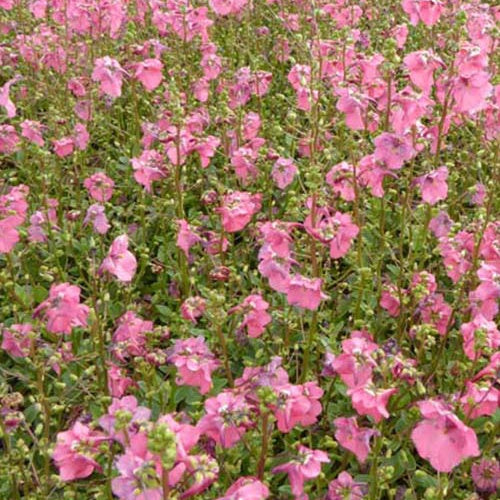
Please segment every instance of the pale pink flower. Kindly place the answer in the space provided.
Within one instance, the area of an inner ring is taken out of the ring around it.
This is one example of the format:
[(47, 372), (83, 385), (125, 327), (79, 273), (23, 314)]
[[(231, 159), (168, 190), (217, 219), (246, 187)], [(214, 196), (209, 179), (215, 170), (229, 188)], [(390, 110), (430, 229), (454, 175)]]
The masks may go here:
[(287, 295), (287, 300), (289, 304), (302, 308), (311, 310), (315, 310), (318, 308), (321, 301), (329, 297), (320, 290), (323, 282), (321, 278), (307, 278), (299, 274), (296, 274), (291, 277), (286, 291)]
[(194, 232), (188, 222), (184, 218), (176, 221), (179, 226), (176, 243), (177, 247), (178, 247), (183, 251), (188, 259), (190, 255), (189, 252), (191, 247), (198, 243), (202, 241), (200, 237)]
[(166, 166), (164, 157), (158, 151), (146, 149), (141, 154), (139, 157), (130, 159), (134, 172), (134, 177), (137, 182), (145, 187), (147, 192), (151, 192), (152, 188), (151, 189), (152, 182), (165, 178), (168, 173)]
[(367, 484), (354, 481), (350, 474), (344, 471), (342, 471), (336, 479), (330, 482), (328, 489), (328, 493), (325, 500), (362, 500), (365, 496), (368, 490)]
[(40, 122), (28, 120), (24, 120), (21, 124), (21, 133), (22, 137), (26, 138), (31, 142), (41, 147), (45, 146), (44, 145), (44, 140), (42, 134), (44, 128)]
[(466, 390), (464, 394), (460, 399), (464, 413), (467, 418), (475, 419), (484, 415), (489, 416), (493, 415), (498, 408), (500, 408), (500, 391), (494, 387), (492, 383), (481, 384), (473, 383), (467, 380), (466, 385)]
[(220, 497), (216, 500), (266, 500), (270, 494), (269, 490), (265, 484), (264, 484), (255, 477), (246, 476), (244, 477), (240, 477), (226, 492), (223, 497)]
[(163, 73), (162, 75), (163, 65), (160, 60), (156, 59), (146, 59), (145, 61), (141, 62), (137, 65), (135, 73), (135, 77), (140, 81), (147, 91), (151, 91), (158, 87), (161, 83), (163, 79)]
[(106, 55), (105, 57), (97, 59), (94, 64), (92, 75), (92, 80), (96, 81), (100, 83), (100, 90), (111, 97), (115, 98), (121, 96), (122, 84), (122, 78), (124, 71), (118, 62)]
[(347, 418), (341, 417), (334, 420), (334, 424), (336, 429), (335, 436), (340, 445), (352, 452), (361, 463), (365, 462), (370, 452), (370, 439), (374, 436), (378, 436), (379, 431), (368, 428), (358, 426), (356, 417)]
[(23, 324), (15, 324), (2, 328), (2, 341), (1, 348), (8, 352), (11, 357), (25, 357), (29, 355), (30, 350), (31, 340), (29, 335), (33, 328), (30, 323), (25, 323)]
[(196, 324), (198, 319), (204, 314), (206, 307), (206, 300), (199, 296), (195, 296), (187, 298), (182, 304), (181, 307), (181, 314), (183, 318), (192, 322)]
[(91, 475), (97, 469), (101, 469), (95, 458), (98, 452), (99, 446), (106, 438), (102, 433), (93, 431), (87, 426), (77, 421), (70, 430), (63, 432), (57, 434), (57, 442), (54, 450), (52, 456), (58, 469), (61, 480), (66, 481), (70, 481), (85, 478)]
[(373, 383), (369, 382), (362, 387), (348, 390), (348, 394), (351, 398), (352, 405), (359, 415), (370, 415), (377, 423), (385, 418), (389, 418), (389, 413), (387, 409), (387, 405), (391, 396), (398, 391), (396, 388), (382, 389), (376, 387)]
[(102, 172), (97, 172), (84, 180), (83, 184), (85, 188), (89, 191), (90, 196), (97, 201), (101, 202), (105, 202), (110, 200), (113, 193), (114, 181)]
[(97, 204), (93, 204), (88, 208), (83, 224), (86, 225), (92, 223), (93, 230), (99, 234), (106, 234), (110, 227), (108, 220), (105, 213), (105, 208), (101, 205)]
[(107, 272), (115, 276), (120, 281), (126, 283), (131, 282), (137, 268), (137, 262), (135, 257), (128, 249), (129, 237), (126, 234), (116, 237), (111, 246), (107, 255), (99, 268), (98, 273), (101, 274)]
[(75, 145), (74, 139), (70, 137), (66, 137), (61, 139), (53, 141), (54, 150), (56, 155), (61, 158), (71, 155), (73, 153)]
[(267, 311), (269, 304), (258, 294), (253, 294), (244, 299), (244, 301), (239, 305), (229, 310), (229, 313), (238, 312), (244, 312), (245, 314), (242, 322), (239, 327), (240, 329), (246, 328), (248, 336), (252, 338), (257, 338), (264, 332), (266, 327), (272, 320), (271, 315)]
[(477, 437), (473, 429), (467, 426), (441, 402), (434, 400), (428, 400), (417, 403), (424, 418), (412, 431), (411, 437), (419, 455), (426, 460), (439, 472), (448, 473), (465, 459), (471, 457), (479, 456), (480, 452)]
[(415, 181), (420, 187), (423, 201), (433, 205), (442, 200), (446, 199), (448, 192), (447, 177), (448, 179), (448, 171), (447, 167), (443, 166), (429, 173), (419, 177)]
[(271, 174), (272, 177), (279, 189), (284, 189), (293, 182), (295, 176), (298, 172), (297, 168), (294, 163), (293, 160), (279, 157), (276, 161), (273, 166)]
[(413, 148), (410, 142), (406, 137), (393, 134), (384, 131), (382, 134), (375, 138), (374, 143), (376, 147), (374, 155), (375, 159), (385, 163), (386, 166), (390, 169), (400, 169), (403, 165), (403, 164), (414, 156), (416, 152)]

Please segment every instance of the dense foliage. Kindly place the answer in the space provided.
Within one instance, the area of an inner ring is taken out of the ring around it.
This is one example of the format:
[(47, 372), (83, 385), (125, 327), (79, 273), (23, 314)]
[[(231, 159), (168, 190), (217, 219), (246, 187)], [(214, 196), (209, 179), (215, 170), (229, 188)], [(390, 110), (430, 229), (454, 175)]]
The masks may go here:
[(290, 499), (492, 499), (498, 490), (500, 334), (496, 323), (500, 293), (500, 111), (498, 7), (474, 0), (43, 0), (0, 0), (0, 336), (0, 498), (167, 500), (191, 498), (229, 500)]

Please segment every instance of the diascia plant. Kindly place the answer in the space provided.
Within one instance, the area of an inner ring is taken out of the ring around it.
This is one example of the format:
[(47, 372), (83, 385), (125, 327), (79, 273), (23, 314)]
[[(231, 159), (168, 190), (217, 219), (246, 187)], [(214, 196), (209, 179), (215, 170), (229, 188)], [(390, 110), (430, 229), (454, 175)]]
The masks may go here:
[(499, 9), (493, 1), (461, 0), (0, 0), (0, 499), (247, 500), (274, 499), (465, 500), (498, 498), (500, 483), (500, 333), (498, 327), (500, 293), (500, 152)]

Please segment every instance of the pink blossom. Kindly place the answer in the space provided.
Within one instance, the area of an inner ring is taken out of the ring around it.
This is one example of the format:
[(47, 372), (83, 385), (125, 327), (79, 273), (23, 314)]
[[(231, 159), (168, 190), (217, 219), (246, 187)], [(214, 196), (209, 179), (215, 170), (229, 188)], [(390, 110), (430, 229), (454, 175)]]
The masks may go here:
[(189, 252), (191, 247), (197, 243), (201, 242), (201, 238), (193, 231), (191, 227), (187, 221), (182, 219), (177, 221), (179, 228), (178, 232), (177, 237), (176, 245), (183, 251), (187, 258), (189, 258)]
[(271, 174), (274, 182), (275, 182), (279, 189), (284, 189), (293, 182), (295, 176), (298, 172), (297, 168), (294, 163), (293, 160), (280, 157), (276, 161), (273, 166)]
[(158, 87), (161, 83), (163, 79), (163, 73), (162, 75), (163, 65), (160, 60), (156, 59), (147, 59), (141, 62), (137, 65), (135, 73), (135, 77), (140, 81), (147, 91), (151, 91)]
[(91, 223), (95, 232), (99, 234), (106, 234), (110, 227), (105, 213), (105, 209), (102, 205), (96, 204), (92, 204), (88, 209), (86, 215), (84, 219), (84, 225)]
[(108, 388), (111, 396), (115, 398), (121, 398), (125, 394), (127, 390), (130, 386), (134, 385), (134, 381), (130, 377), (126, 377), (123, 370), (122, 370), (115, 364), (110, 362), (107, 372)]
[(355, 199), (354, 178), (354, 169), (352, 165), (346, 162), (341, 162), (331, 168), (329, 172), (326, 175), (326, 181), (332, 188), (334, 193), (340, 196), (344, 201), (352, 201)]
[(289, 432), (297, 425), (308, 426), (315, 423), (319, 414), (321, 413), (322, 407), (319, 401), (324, 391), (314, 382), (308, 382), (302, 385), (285, 384), (275, 388), (278, 396), (278, 400), (273, 410), (277, 423), (278, 429), (282, 432)]
[(478, 359), (482, 355), (484, 351), (493, 350), (500, 348), (500, 333), (494, 321), (487, 320), (481, 313), (475, 315), (473, 319), (469, 322), (463, 323), (460, 328), (463, 338), (463, 348), (465, 353), (468, 358), (474, 361)]
[(389, 418), (389, 413), (386, 407), (391, 396), (398, 391), (396, 388), (382, 389), (376, 387), (369, 381), (365, 386), (348, 390), (348, 394), (351, 398), (352, 405), (359, 415), (369, 415), (378, 423), (384, 418)]
[(440, 294), (436, 293), (426, 298), (420, 308), (420, 312), (423, 322), (431, 325), (437, 330), (440, 335), (445, 335), (450, 325), (450, 321), (452, 312), (452, 308), (445, 302), (444, 297)]
[(261, 210), (262, 194), (251, 194), (247, 192), (236, 191), (232, 193), (228, 194), (223, 197), (223, 206), (217, 209), (222, 218), (222, 223), (223, 227), (226, 232), (236, 232), (242, 230), (250, 221), (253, 215)]
[(287, 295), (287, 300), (289, 304), (302, 308), (311, 310), (315, 310), (318, 308), (321, 301), (329, 297), (320, 290), (323, 282), (321, 278), (307, 278), (299, 274), (296, 274), (291, 277), (286, 291)]
[(244, 301), (239, 305), (231, 309), (228, 313), (239, 312), (243, 312), (245, 313), (243, 321), (240, 325), (240, 328), (246, 328), (248, 336), (252, 338), (257, 338), (264, 332), (266, 327), (272, 320), (271, 315), (267, 311), (269, 304), (258, 294), (253, 294), (244, 299)]
[(223, 497), (220, 497), (216, 500), (265, 500), (270, 496), (269, 488), (256, 478), (248, 476), (241, 477), (228, 489)]
[(304, 482), (308, 480), (316, 478), (321, 472), (321, 464), (330, 462), (326, 453), (320, 450), (314, 450), (299, 444), (297, 456), (289, 462), (280, 465), (271, 470), (273, 474), (284, 472), (288, 474), (292, 493), (296, 499), (302, 498), (304, 491)]
[(89, 309), (86, 305), (80, 304), (80, 287), (66, 283), (60, 283), (62, 284), (52, 285), (49, 292), (49, 298), (42, 302), (34, 311), (33, 317), (37, 317), (42, 314), (47, 320), (47, 330), (52, 333), (57, 333), (70, 334), (73, 327), (86, 327)]
[(344, 471), (339, 474), (338, 478), (330, 482), (327, 496), (325, 500), (343, 500), (347, 499), (352, 500), (361, 500), (366, 497), (364, 496), (368, 489), (367, 485), (364, 483), (355, 482), (350, 474)]
[(9, 95), (10, 89), (11, 86), (18, 81), (18, 78), (14, 78), (7, 81), (0, 89), (0, 106), (4, 107), (8, 118), (13, 118), (16, 114), (16, 108)]
[(109, 250), (107, 255), (99, 268), (98, 273), (101, 274), (107, 272), (115, 276), (120, 281), (126, 283), (131, 282), (137, 268), (137, 262), (135, 257), (128, 249), (129, 237), (126, 234), (116, 237)]
[(148, 149), (143, 151), (141, 155), (137, 158), (132, 158), (131, 163), (134, 170), (134, 177), (137, 182), (145, 187), (147, 192), (151, 192), (151, 188), (152, 182), (163, 179), (167, 176), (168, 172), (165, 165), (165, 159), (158, 151)]
[(424, 418), (412, 431), (411, 437), (419, 455), (430, 462), (436, 471), (448, 473), (465, 459), (471, 457), (479, 456), (480, 452), (475, 432), (467, 426), (441, 402), (433, 400), (428, 400), (417, 403)]
[(113, 193), (114, 181), (102, 172), (98, 172), (85, 179), (83, 184), (85, 188), (89, 191), (90, 196), (97, 201), (101, 202), (105, 202), (110, 200)]
[(96, 81), (100, 83), (100, 90), (111, 97), (115, 98), (121, 96), (122, 84), (122, 76), (124, 72), (118, 61), (107, 56), (95, 60), (92, 75), (92, 80)]
[(252, 424), (252, 421), (250, 408), (244, 396), (230, 391), (223, 391), (215, 397), (205, 400), (205, 414), (198, 423), (198, 428), (201, 433), (206, 435), (213, 439), (224, 448), (230, 448), (240, 441), (243, 435)]
[(416, 153), (409, 141), (406, 137), (399, 136), (395, 134), (384, 132), (375, 139), (374, 143), (376, 147), (374, 155), (377, 160), (384, 162), (389, 169), (400, 169), (404, 163), (413, 157)]
[(25, 357), (29, 355), (30, 347), (31, 343), (30, 334), (33, 328), (30, 323), (26, 323), (22, 324), (14, 324), (8, 327), (2, 328), (2, 342), (1, 347), (13, 357)]
[(492, 383), (482, 384), (477, 384), (467, 381), (466, 384), (466, 390), (464, 394), (460, 399), (464, 413), (467, 418), (475, 419), (484, 415), (489, 416), (493, 415), (500, 406), (500, 391), (494, 387)]
[(66, 137), (59, 140), (54, 140), (53, 142), (54, 150), (57, 156), (61, 158), (71, 155), (73, 153), (75, 145), (74, 139), (70, 137)]
[(478, 463), (474, 463), (471, 468), (471, 476), (478, 491), (487, 493), (489, 492), (495, 494), (500, 487), (500, 466), (496, 459), (483, 459)]
[(53, 452), (52, 456), (59, 470), (61, 480), (68, 481), (85, 478), (91, 475), (93, 471), (101, 468), (94, 458), (97, 454), (99, 445), (106, 439), (103, 434), (95, 431), (77, 421), (70, 430), (63, 432), (57, 434), (57, 443)]
[(455, 101), (454, 108), (456, 112), (473, 114), (486, 108), (486, 100), (492, 92), (493, 88), (489, 80), (490, 76), (487, 72), (482, 71), (467, 77), (460, 76), (455, 79), (453, 86), (452, 94)]
[(370, 439), (374, 436), (379, 435), (378, 431), (363, 427), (359, 427), (357, 423), (356, 417), (347, 418), (341, 417), (334, 420), (334, 424), (336, 428), (335, 437), (340, 444), (342, 446), (352, 452), (361, 463), (365, 462), (370, 452)]
[(427, 94), (432, 87), (434, 79), (434, 74), (435, 70), (444, 65), (440, 58), (430, 51), (421, 50), (423, 51), (412, 52), (404, 57), (404, 63), (409, 72), (411, 82)]
[(400, 310), (400, 301), (398, 296), (397, 289), (394, 285), (387, 285), (383, 288), (380, 300), (380, 306), (386, 310), (390, 316), (395, 317), (399, 316)]
[(183, 318), (191, 321), (196, 324), (198, 318), (202, 317), (205, 311), (206, 307), (206, 300), (199, 296), (197, 296), (187, 298), (182, 304), (181, 307), (181, 313)]
[(416, 179), (416, 183), (420, 186), (423, 200), (431, 205), (435, 205), (438, 201), (446, 199), (448, 192), (447, 177), (448, 179), (448, 171), (447, 167), (443, 166), (434, 171), (419, 177)]
[(170, 351), (168, 358), (169, 362), (174, 364), (178, 371), (177, 384), (198, 387), (202, 394), (206, 394), (212, 388), (212, 380), (211, 375), (213, 371), (219, 367), (219, 363), (205, 343), (202, 337), (177, 340), (174, 346)]
[(5, 123), (0, 126), (0, 153), (7, 154), (13, 153), (17, 151), (20, 140), (18, 135), (14, 127)]
[(35, 121), (28, 120), (24, 120), (21, 124), (21, 135), (33, 143), (39, 145), (37, 146), (44, 147), (44, 140), (42, 135), (43, 127), (39, 122)]
[(78, 149), (84, 151), (87, 147), (88, 143), (90, 139), (90, 136), (85, 125), (81, 123), (77, 123), (74, 128), (74, 135), (73, 139), (75, 144)]
[(249, 0), (209, 0), (209, 4), (212, 9), (217, 15), (222, 16), (226, 16), (230, 14), (238, 14), (244, 8), (248, 1)]
[(403, 0), (402, 3), (403, 10), (409, 15), (411, 24), (415, 26), (421, 21), (427, 26), (432, 26), (438, 22), (444, 10), (444, 6), (440, 0)]
[(146, 333), (152, 331), (154, 327), (153, 322), (140, 318), (137, 314), (132, 311), (127, 311), (117, 320), (117, 327), (113, 335), (112, 339), (114, 346), (114, 351), (118, 358), (123, 361), (128, 357), (141, 356), (145, 355)]

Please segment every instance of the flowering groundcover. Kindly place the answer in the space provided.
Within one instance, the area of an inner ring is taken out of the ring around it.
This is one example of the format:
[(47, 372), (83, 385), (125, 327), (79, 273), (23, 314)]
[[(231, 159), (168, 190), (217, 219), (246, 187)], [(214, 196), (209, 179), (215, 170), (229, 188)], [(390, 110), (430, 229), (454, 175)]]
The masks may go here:
[(500, 110), (498, 5), (471, 0), (0, 0), (0, 447), (0, 498), (167, 500), (194, 498), (228, 500), (292, 499), (334, 500), (351, 499), (489, 499), (499, 493), (500, 335), (497, 325), (500, 293)]

